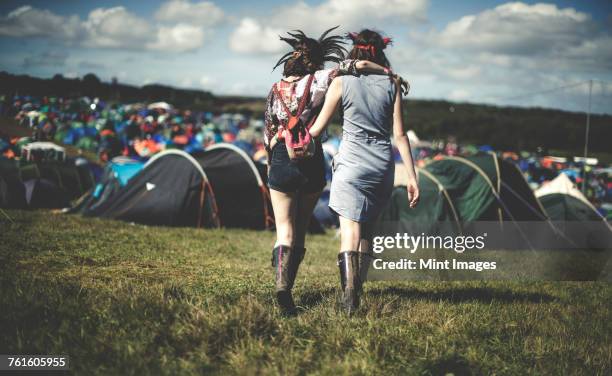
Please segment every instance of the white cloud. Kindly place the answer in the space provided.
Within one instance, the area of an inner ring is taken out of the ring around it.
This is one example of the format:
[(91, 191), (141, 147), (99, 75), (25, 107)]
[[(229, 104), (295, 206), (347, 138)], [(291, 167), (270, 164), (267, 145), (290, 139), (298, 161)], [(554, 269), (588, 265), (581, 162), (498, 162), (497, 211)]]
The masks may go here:
[(62, 38), (73, 39), (78, 37), (80, 30), (80, 22), (78, 16), (65, 17), (57, 15), (47, 10), (36, 9), (30, 6), (23, 6), (14, 10), (4, 17), (0, 17), (0, 36), (21, 37), (50, 36)]
[(156, 50), (162, 50), (178, 52), (182, 52), (194, 50), (203, 45), (205, 37), (203, 28), (186, 24), (179, 24), (172, 27), (161, 26), (157, 32), (157, 40), (151, 43), (147, 44), (148, 48)]
[(84, 42), (86, 46), (95, 47), (108, 47), (112, 48), (127, 47), (141, 47), (150, 37), (153, 30), (152, 26), (145, 21), (128, 12), (125, 8), (120, 6), (106, 9), (102, 8), (97, 8), (90, 12), (87, 20), (83, 22), (83, 26), (87, 33), (87, 37)]
[[(25, 6), (16, 9), (0, 19), (0, 36), (19, 37), (39, 37), (56, 39), (71, 44), (94, 48), (109, 48), (162, 50), (176, 52), (183, 52), (195, 50), (201, 47), (205, 41), (205, 26), (211, 26), (219, 22), (223, 17), (222, 11), (210, 2), (192, 3), (185, 1), (171, 1), (162, 5), (157, 13), (158, 19), (165, 23), (156, 25), (130, 12), (123, 6), (108, 8), (97, 8), (91, 11), (86, 19), (82, 20), (76, 15), (65, 17), (46, 10)], [(191, 24), (197, 20), (201, 21), (197, 25)], [(185, 22), (177, 22), (182, 18)]]
[(257, 20), (250, 18), (243, 18), (238, 27), (231, 35), (229, 43), (231, 49), (237, 52), (244, 53), (273, 53), (281, 51), (285, 48), (285, 44), (279, 40), (279, 35), (282, 31), (281, 29), (273, 28), (260, 24)]
[(455, 21), (451, 22), (439, 33), (433, 35), (432, 40), (439, 45), (450, 48), (463, 49), (522, 56), (532, 56), (537, 54), (556, 53), (570, 48), (579, 46), (597, 35), (597, 27), (589, 15), (571, 8), (562, 9), (552, 4), (537, 4), (531, 5), (519, 2), (513, 2), (500, 5), (492, 9), (486, 10), (474, 15), (467, 15)]
[[(440, 29), (422, 33), (415, 32), (409, 33), (407, 43), (399, 42), (388, 53), (396, 71), (408, 74), (413, 83), (413, 94), (426, 92), (428, 97), (440, 97), (454, 100), (534, 106), (559, 107), (575, 110), (584, 110), (586, 84), (575, 89), (546, 90), (596, 78), (608, 80), (612, 77), (612, 37), (609, 26), (603, 25), (594, 20), (591, 15), (571, 8), (561, 8), (552, 4), (529, 4), (511, 2), (457, 18)], [(527, 96), (523, 94), (544, 91), (542, 95)]]
[(199, 26), (210, 27), (220, 23), (224, 18), (224, 12), (212, 2), (205, 1), (193, 3), (185, 0), (172, 0), (163, 4), (155, 14), (157, 20), (169, 22), (188, 23)]
[(425, 20), (429, 0), (328, 0), (320, 4), (312, 6), (302, 1), (273, 10), (270, 16), (263, 19), (243, 18), (230, 38), (230, 48), (236, 52), (249, 53), (276, 53), (281, 51), (285, 48), (284, 43), (279, 43), (278, 35), (287, 30), (300, 29), (307, 33), (319, 33), (330, 27), (341, 25), (344, 31), (355, 30), (360, 27), (372, 27), (371, 23), (383, 21), (393, 22), (420, 21)]

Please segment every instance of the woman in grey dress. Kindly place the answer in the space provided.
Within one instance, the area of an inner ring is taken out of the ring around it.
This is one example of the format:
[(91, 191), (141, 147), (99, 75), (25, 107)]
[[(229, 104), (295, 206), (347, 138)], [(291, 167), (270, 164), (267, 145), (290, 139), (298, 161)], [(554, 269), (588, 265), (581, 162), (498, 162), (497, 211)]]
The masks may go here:
[[(339, 104), (343, 107), (343, 134), (339, 152), (334, 158), (334, 166), (329, 205), (340, 217), (341, 244), (338, 260), (343, 294), (342, 303), (347, 313), (352, 314), (358, 307), (363, 282), (372, 257), (370, 251), (370, 227), (391, 195), (394, 176), (394, 161), (391, 140), (391, 132), (408, 172), (407, 190), (411, 208), (417, 205), (419, 193), (410, 147), (402, 119), (401, 82), (391, 77), (367, 75), (357, 77), (349, 76), (338, 77), (333, 80), (328, 90), (323, 107), (317, 120), (310, 129), (311, 136), (319, 136), (328, 123)], [(383, 51), (390, 40), (371, 30), (363, 30), (359, 34), (353, 33), (348, 35), (354, 42), (349, 58), (368, 60), (386, 67), (390, 65)]]

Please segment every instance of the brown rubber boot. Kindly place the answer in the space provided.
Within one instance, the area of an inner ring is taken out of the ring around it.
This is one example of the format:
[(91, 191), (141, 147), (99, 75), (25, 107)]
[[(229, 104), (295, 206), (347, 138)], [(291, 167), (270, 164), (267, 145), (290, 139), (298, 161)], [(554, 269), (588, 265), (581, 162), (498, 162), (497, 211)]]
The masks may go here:
[(305, 252), (305, 248), (298, 249), (282, 245), (280, 245), (273, 249), (272, 258), (272, 265), (275, 269), (276, 299), (283, 315), (295, 315), (296, 309), (291, 292), (297, 273), (300, 264), (303, 259)]
[(358, 288), (358, 292), (360, 295), (363, 291), (363, 284), (367, 281), (367, 277), (370, 266), (375, 258), (372, 253), (366, 252), (359, 252), (358, 265), (359, 263), (359, 276), (360, 282)]
[(349, 316), (355, 312), (359, 306), (359, 290), (361, 283), (359, 276), (359, 252), (353, 251), (345, 251), (338, 254), (338, 263), (340, 274), (341, 285), (342, 289), (341, 306)]

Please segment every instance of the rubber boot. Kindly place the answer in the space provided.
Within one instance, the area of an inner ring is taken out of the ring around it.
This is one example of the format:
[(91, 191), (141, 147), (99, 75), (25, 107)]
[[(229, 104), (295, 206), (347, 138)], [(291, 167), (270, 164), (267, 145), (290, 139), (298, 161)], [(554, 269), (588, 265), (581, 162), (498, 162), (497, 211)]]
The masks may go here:
[(295, 315), (296, 309), (291, 292), (297, 273), (300, 264), (303, 259), (305, 252), (305, 248), (297, 249), (282, 245), (280, 245), (274, 248), (272, 255), (272, 265), (275, 269), (275, 277), (276, 299), (283, 315)]
[(363, 284), (367, 281), (367, 277), (370, 266), (375, 258), (372, 253), (366, 252), (359, 252), (359, 262), (358, 260), (359, 268), (359, 280), (358, 293), (360, 296), (363, 291)]
[(359, 306), (359, 290), (361, 283), (359, 276), (359, 252), (353, 251), (345, 251), (338, 254), (338, 263), (342, 290), (341, 305), (343, 310), (350, 316), (356, 311)]

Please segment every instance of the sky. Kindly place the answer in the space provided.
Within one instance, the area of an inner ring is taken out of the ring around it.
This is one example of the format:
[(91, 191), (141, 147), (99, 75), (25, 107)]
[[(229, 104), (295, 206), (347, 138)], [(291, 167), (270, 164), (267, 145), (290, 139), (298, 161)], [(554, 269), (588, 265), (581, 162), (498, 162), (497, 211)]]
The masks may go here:
[(588, 106), (589, 80), (593, 80), (591, 108), (594, 113), (612, 113), (612, 0), (586, 0), (538, 2), (530, 1), (514, 2), (491, 0), (415, 0), (219, 1), (177, 0), (129, 1), (103, 0), (79, 1), (2, 0), (0, 7), (0, 70), (48, 78), (58, 73), (68, 77), (80, 77), (91, 72), (108, 82), (114, 77), (120, 82), (137, 85), (160, 83), (178, 87), (208, 90), (216, 94), (266, 96), (272, 83), (281, 77), (281, 69), (271, 71), (275, 63), (289, 48), (278, 37), (292, 29), (300, 29), (315, 38), (328, 28), (339, 25), (338, 34), (372, 27), (393, 39), (393, 44), (385, 50), (394, 70), (412, 83), (410, 97), (503, 105), (551, 107), (584, 112)]

